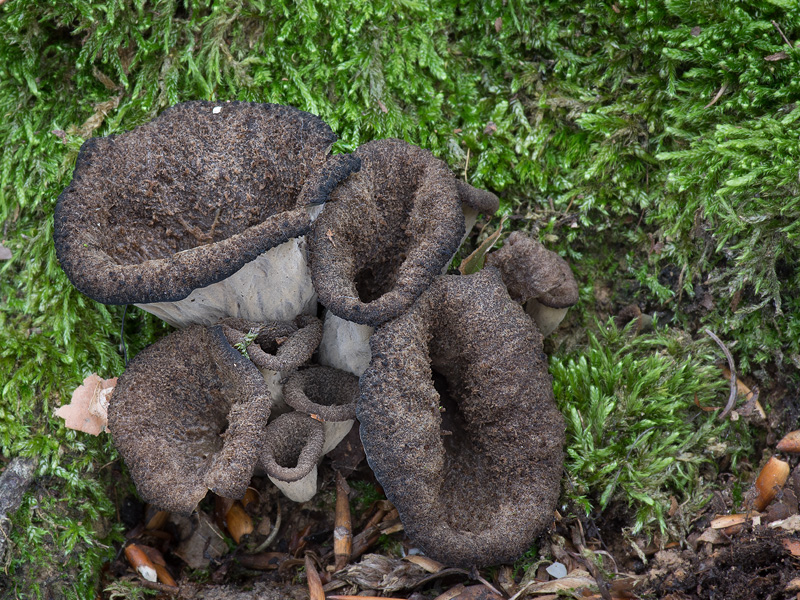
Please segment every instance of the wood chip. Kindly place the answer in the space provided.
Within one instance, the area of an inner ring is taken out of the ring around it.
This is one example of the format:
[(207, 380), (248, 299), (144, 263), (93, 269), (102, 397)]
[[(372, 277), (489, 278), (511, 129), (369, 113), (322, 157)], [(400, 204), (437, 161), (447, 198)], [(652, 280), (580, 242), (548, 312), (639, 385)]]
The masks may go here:
[(439, 595), (433, 600), (452, 600), (460, 595), (464, 591), (465, 587), (463, 584), (458, 584), (453, 587)]

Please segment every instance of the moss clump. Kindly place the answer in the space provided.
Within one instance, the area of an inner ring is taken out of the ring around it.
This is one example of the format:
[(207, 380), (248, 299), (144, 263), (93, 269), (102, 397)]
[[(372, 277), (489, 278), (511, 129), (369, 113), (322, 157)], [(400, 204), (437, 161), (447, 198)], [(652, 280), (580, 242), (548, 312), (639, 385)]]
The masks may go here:
[[(747, 427), (716, 419), (717, 412), (705, 414), (698, 406), (725, 406), (728, 394), (728, 383), (714, 364), (713, 350), (706, 339), (695, 343), (685, 334), (666, 329), (634, 337), (629, 336), (632, 325), (620, 332), (612, 320), (595, 332), (590, 332), (585, 346), (551, 358), (555, 395), (567, 421), (567, 453), (566, 466), (570, 480), (566, 488), (568, 495), (588, 512), (605, 510), (613, 503), (622, 503), (633, 512), (630, 532), (659, 532), (677, 536), (684, 532), (687, 524), (681, 520), (709, 500), (708, 486), (716, 474), (716, 465), (724, 455), (734, 468), (738, 458), (752, 450)], [(672, 496), (684, 507), (682, 513), (668, 518)]]

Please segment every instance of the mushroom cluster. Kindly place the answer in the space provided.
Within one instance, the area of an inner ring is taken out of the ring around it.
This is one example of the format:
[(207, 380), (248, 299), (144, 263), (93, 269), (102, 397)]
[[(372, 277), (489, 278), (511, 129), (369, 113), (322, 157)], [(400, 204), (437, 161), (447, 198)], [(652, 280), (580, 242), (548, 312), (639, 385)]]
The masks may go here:
[(564, 425), (554, 402), (540, 330), (553, 328), (553, 315), (577, 300), (577, 288), (567, 263), (522, 234), (512, 234), (503, 248), (487, 256), (485, 270), (469, 276), (443, 274), (479, 213), (494, 214), (498, 198), (456, 179), (444, 163), (425, 150), (393, 138), (369, 142), (350, 154), (330, 155), (336, 137), (322, 119), (290, 107), (249, 103), (189, 102), (171, 107), (153, 121), (121, 135), (90, 139), (81, 147), (72, 182), (57, 199), (54, 238), (58, 259), (73, 285), (91, 298), (109, 304), (136, 304), (179, 328), (136, 355), (119, 378), (110, 403), (108, 428), (143, 498), (164, 509), (190, 514), (208, 491), (238, 499), (259, 468), (293, 501), (307, 501), (316, 491), (317, 465), (358, 420), (368, 462), (400, 516), (411, 539), (430, 556), (457, 565), (486, 565), (516, 559), (550, 523), (560, 487)]

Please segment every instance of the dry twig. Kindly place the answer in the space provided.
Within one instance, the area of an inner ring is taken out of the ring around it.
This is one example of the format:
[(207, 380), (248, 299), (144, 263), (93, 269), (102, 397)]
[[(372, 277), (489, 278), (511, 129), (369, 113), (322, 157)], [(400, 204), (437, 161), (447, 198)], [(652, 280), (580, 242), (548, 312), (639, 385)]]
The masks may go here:
[(722, 350), (728, 362), (729, 368), (731, 374), (730, 381), (730, 395), (727, 403), (719, 418), (723, 419), (730, 413), (734, 406), (737, 395), (737, 379), (734, 361), (731, 353), (724, 343), (709, 329), (704, 330), (708, 336), (709, 335)]

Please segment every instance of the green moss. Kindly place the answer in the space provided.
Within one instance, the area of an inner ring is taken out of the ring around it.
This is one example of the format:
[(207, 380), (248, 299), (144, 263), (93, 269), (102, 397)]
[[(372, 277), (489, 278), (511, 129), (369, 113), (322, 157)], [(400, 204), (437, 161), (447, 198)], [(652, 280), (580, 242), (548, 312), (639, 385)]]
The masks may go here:
[[(57, 264), (51, 240), (53, 208), (58, 194), (67, 185), (80, 144), (90, 136), (118, 133), (150, 120), (168, 105), (195, 98), (287, 103), (322, 116), (342, 138), (334, 151), (348, 151), (365, 141), (394, 135), (430, 149), (475, 185), (497, 191), (512, 228), (537, 229), (576, 265), (581, 280), (584, 317), (592, 318), (591, 291), (606, 277), (651, 310), (670, 310), (676, 327), (709, 326), (730, 343), (740, 368), (787, 374), (800, 359), (798, 272), (798, 150), (795, 138), (800, 50), (783, 41), (800, 39), (800, 12), (793, 0), (668, 1), (591, 3), (550, 0), (421, 1), (311, 0), (296, 1), (128, 0), (11, 0), (0, 7), (0, 210), (3, 244), (14, 256), (0, 265), (0, 448), (4, 455), (37, 455), (49, 494), (78, 494), (74, 480), (93, 480), (100, 466), (117, 457), (107, 444), (65, 431), (52, 412), (90, 372), (112, 377), (123, 369), (119, 335), (123, 308), (99, 306), (74, 290)], [(131, 356), (169, 329), (137, 309), (128, 312), (124, 337)], [(87, 564), (95, 565), (108, 551), (89, 543)], [(37, 545), (18, 538), (17, 556), (34, 555)], [(40, 508), (33, 519), (53, 518), (50, 508)], [(712, 299), (701, 311), (694, 308), (703, 293)], [(98, 500), (102, 515), (113, 517), (112, 506)], [(45, 565), (59, 562), (43, 554)]]
[[(718, 413), (704, 413), (698, 406), (724, 406), (729, 392), (728, 384), (716, 366), (712, 347), (706, 339), (695, 343), (685, 334), (674, 330), (662, 329), (635, 337), (617, 329), (612, 320), (590, 333), (585, 346), (550, 359), (556, 398), (565, 415), (567, 426), (566, 468), (569, 475), (566, 494), (588, 513), (606, 510), (613, 503), (621, 503), (632, 512), (631, 533), (656, 531), (676, 536), (684, 532), (686, 523), (680, 520), (698, 508), (709, 498), (709, 486), (716, 474), (716, 463), (726, 455), (734, 468), (739, 457), (752, 450), (748, 429), (744, 426), (716, 419)], [(668, 517), (672, 497), (684, 507), (681, 516)]]

